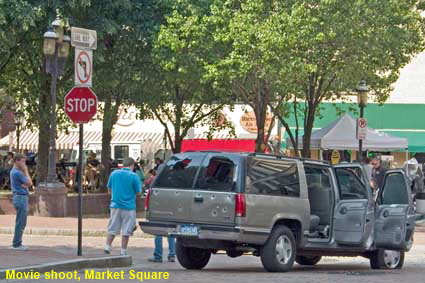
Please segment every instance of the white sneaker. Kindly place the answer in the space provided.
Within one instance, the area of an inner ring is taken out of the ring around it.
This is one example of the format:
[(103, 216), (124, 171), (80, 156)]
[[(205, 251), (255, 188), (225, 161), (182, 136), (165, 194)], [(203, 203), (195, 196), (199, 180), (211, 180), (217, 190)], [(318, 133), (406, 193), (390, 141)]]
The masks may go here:
[(125, 249), (121, 249), (120, 255), (123, 256), (124, 256), (128, 255), (128, 251)]
[(17, 247), (12, 247), (13, 250), (26, 251), (30, 250), (28, 248), (28, 247), (22, 245)]
[(106, 254), (110, 254), (112, 249), (113, 248), (109, 245), (105, 245), (104, 249), (104, 253)]

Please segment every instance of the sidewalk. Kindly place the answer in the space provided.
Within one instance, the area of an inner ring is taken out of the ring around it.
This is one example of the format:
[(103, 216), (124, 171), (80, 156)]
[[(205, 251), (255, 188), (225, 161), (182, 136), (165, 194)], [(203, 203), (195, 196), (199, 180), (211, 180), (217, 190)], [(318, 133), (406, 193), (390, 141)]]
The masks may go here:
[[(97, 237), (83, 237), (82, 257), (77, 256), (77, 236), (51, 236), (29, 235), (24, 235), (23, 240), (23, 244), (29, 247), (29, 251), (15, 251), (10, 248), (13, 235), (3, 235), (0, 235), (0, 271), (3, 269), (32, 266), (78, 259), (93, 259), (105, 257), (103, 250), (105, 239)], [(147, 258), (152, 251), (153, 242), (151, 239), (131, 238), (129, 245), (129, 251), (133, 258), (133, 263), (137, 263), (143, 258)], [(110, 257), (119, 257), (120, 249), (120, 236), (113, 242), (113, 250)]]
[[(78, 234), (78, 218), (60, 218), (46, 217), (28, 216), (27, 227), (26, 225), (25, 234), (38, 235), (56, 235), (73, 236)], [(103, 237), (106, 236), (106, 230), (109, 219), (107, 218), (83, 218), (83, 236)], [(0, 234), (14, 234), (15, 215), (0, 215)], [(150, 237), (149, 235), (142, 233), (139, 228), (134, 234), (134, 237)], [(143, 218), (137, 218), (138, 222)]]

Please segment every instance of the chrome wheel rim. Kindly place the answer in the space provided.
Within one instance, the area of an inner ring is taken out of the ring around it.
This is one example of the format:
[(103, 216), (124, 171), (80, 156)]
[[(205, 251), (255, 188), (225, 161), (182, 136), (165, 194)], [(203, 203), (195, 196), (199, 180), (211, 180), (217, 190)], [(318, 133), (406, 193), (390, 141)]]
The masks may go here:
[(276, 249), (275, 247), (276, 253), (276, 258), (280, 264), (287, 264), (292, 256), (292, 245), (290, 240), (287, 236), (283, 235), (282, 235), (277, 239), (276, 244)]
[(386, 250), (384, 250), (384, 262), (386, 266), (387, 267), (393, 269), (391, 268), (396, 268), (400, 262), (400, 251)]

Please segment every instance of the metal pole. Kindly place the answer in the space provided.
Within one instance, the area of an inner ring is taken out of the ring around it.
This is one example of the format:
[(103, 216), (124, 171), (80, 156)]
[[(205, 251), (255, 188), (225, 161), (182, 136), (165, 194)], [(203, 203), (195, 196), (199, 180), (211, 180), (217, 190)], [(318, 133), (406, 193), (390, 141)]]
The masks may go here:
[(79, 149), (78, 170), (78, 222), (78, 249), (77, 254), (78, 256), (82, 256), (82, 178), (83, 170), (82, 172), (83, 162), (83, 124), (79, 124)]
[(17, 128), (17, 151), (19, 154), (20, 150), (20, 126), (18, 123)]
[[(358, 153), (359, 153), (358, 160), (360, 163), (363, 159), (363, 157), (362, 150), (363, 140), (361, 139), (359, 139), (359, 149)], [(363, 118), (364, 116), (364, 107), (360, 102), (360, 118)]]
[(56, 88), (57, 82), (58, 48), (58, 44), (56, 44), (55, 49), (55, 53), (53, 58), (53, 62), (51, 75), (52, 77), (50, 93), (51, 97), (51, 107), (49, 139), (49, 156), (48, 169), (47, 182), (51, 183), (57, 181), (56, 170), (56, 128)]

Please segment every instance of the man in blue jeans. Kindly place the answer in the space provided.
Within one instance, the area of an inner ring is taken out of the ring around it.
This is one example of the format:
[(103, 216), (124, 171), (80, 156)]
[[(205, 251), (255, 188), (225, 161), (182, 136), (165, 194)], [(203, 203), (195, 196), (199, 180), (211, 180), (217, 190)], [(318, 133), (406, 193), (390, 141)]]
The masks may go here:
[[(163, 258), (163, 237), (161, 236), (155, 236), (155, 246), (154, 250), (153, 257), (148, 259), (148, 261), (153, 262), (161, 262), (163, 261), (162, 256)], [(174, 236), (169, 236), (171, 237), (167, 237), (169, 250), (168, 259), (169, 262), (175, 262), (175, 240)]]
[(20, 154), (16, 154), (14, 157), (14, 166), (10, 173), (10, 179), (13, 195), (13, 203), (17, 213), (16, 216), (16, 221), (13, 241), (12, 245), (12, 249), (26, 251), (29, 249), (27, 247), (22, 245), (22, 237), (24, 230), (26, 226), (28, 209), (28, 197), (29, 193), (28, 189), (32, 186), (32, 182), (27, 169), (26, 164), (26, 159), (24, 155)]

